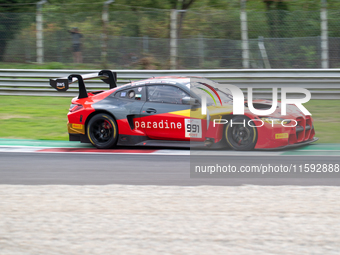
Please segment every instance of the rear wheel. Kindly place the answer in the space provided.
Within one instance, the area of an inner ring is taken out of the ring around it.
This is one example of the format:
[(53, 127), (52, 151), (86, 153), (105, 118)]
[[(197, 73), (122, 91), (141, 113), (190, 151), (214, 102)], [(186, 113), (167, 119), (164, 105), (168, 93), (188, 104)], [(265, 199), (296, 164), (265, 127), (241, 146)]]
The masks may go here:
[[(230, 120), (229, 123), (225, 126), (224, 135), (225, 139), (228, 145), (233, 149), (239, 151), (245, 151), (254, 149), (257, 141), (257, 132), (256, 127), (251, 127), (255, 124), (252, 122), (247, 123), (250, 119), (245, 116), (237, 116)], [(251, 124), (252, 126), (248, 125)]]
[(116, 122), (110, 115), (106, 114), (97, 114), (91, 118), (87, 126), (87, 135), (91, 143), (96, 147), (100, 149), (105, 149), (112, 148), (116, 145), (118, 136), (118, 127)]

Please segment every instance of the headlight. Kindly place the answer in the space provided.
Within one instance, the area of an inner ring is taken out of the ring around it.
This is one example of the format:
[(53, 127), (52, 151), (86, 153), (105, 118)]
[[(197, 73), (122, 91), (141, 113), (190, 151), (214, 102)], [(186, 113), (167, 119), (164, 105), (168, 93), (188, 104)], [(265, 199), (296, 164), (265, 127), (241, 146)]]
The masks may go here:
[(271, 124), (281, 124), (285, 125), (290, 123), (291, 121), (291, 120), (279, 118), (267, 117), (261, 117), (261, 120), (264, 122)]

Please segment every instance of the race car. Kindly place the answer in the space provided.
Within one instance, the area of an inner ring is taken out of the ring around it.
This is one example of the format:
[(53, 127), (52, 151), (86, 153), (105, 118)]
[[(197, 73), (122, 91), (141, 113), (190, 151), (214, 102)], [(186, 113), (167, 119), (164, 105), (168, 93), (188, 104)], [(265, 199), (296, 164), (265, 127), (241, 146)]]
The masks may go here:
[[(227, 148), (239, 151), (258, 149), (270, 150), (286, 148), (304, 145), (316, 141), (313, 120), (310, 115), (306, 115), (294, 105), (287, 105), (287, 114), (282, 118), (280, 103), (272, 114), (263, 116), (254, 114), (248, 109), (248, 101), (244, 102), (244, 115), (236, 115), (233, 111), (233, 96), (229, 89), (224, 89), (222, 85), (208, 79), (196, 77), (181, 77), (177, 76), (155, 77), (139, 81), (134, 81), (122, 86), (117, 86), (117, 73), (107, 70), (103, 70), (99, 72), (84, 75), (72, 74), (67, 77), (50, 79), (50, 85), (58, 91), (66, 91), (71, 83), (78, 82), (79, 90), (79, 96), (73, 99), (69, 110), (67, 127), (70, 141), (79, 141), (85, 143), (90, 143), (99, 149), (107, 149), (122, 145), (131, 146), (155, 146), (201, 148)], [(109, 84), (110, 90), (87, 92), (84, 80), (98, 78)], [(258, 109), (269, 109), (273, 102), (268, 100), (256, 100), (251, 103)]]

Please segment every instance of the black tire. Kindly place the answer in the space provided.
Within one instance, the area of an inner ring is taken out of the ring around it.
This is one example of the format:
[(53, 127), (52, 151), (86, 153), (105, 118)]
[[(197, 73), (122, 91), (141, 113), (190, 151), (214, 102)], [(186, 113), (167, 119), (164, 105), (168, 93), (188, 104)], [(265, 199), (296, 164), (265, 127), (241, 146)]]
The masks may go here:
[(107, 149), (112, 148), (116, 145), (119, 133), (118, 131), (118, 127), (116, 122), (109, 114), (99, 113), (101, 114), (97, 114), (91, 118), (87, 126), (87, 135), (90, 141), (93, 145), (99, 149)]
[[(254, 149), (255, 146), (257, 141), (257, 131), (256, 127), (252, 127), (248, 125), (249, 118), (245, 116), (235, 116), (225, 127), (224, 132), (224, 137), (227, 143), (233, 150), (242, 151), (246, 151)], [(254, 126), (254, 122), (250, 122), (251, 125)], [(243, 123), (241, 124), (234, 124), (236, 123)], [(231, 121), (232, 121), (233, 125), (231, 125)], [(245, 125), (242, 124), (245, 123)]]

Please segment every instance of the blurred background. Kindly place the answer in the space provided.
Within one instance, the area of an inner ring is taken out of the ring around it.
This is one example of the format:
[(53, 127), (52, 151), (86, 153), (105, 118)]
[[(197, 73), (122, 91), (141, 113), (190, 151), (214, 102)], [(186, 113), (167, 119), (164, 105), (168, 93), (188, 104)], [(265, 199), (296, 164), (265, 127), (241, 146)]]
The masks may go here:
[(336, 0), (229, 0), (116, 0), (101, 2), (82, 0), (67, 1), (61, 0), (54, 0), (35, 2), (31, 0), (1, 0), (0, 5), (0, 60), (4, 69), (12, 63), (48, 63), (48, 67), (56, 69), (64, 68), (66, 64), (74, 62), (71, 30), (76, 27), (81, 35), (82, 67), (97, 68), (108, 67), (118, 69), (200, 69), (231, 68), (340, 68), (340, 2)]
[[(72, 143), (68, 142), (67, 115), (72, 97), (78, 94), (77, 83), (66, 93), (59, 93), (49, 86), (48, 79), (70, 75), (70, 68), (82, 74), (106, 68), (117, 70), (119, 84), (128, 83), (132, 79), (156, 76), (165, 69), (225, 69), (221, 71), (178, 71), (204, 76), (213, 73), (223, 73), (219, 80), (245, 87), (253, 86), (261, 93), (271, 93), (271, 87), (295, 86), (311, 89), (313, 97), (305, 106), (313, 114), (318, 144), (278, 156), (265, 151), (261, 154), (221, 155), (227, 164), (235, 165), (244, 164), (301, 165), (318, 164), (339, 166), (340, 150), (340, 94), (338, 69), (328, 68), (340, 68), (340, 0), (104, 0), (99, 2), (91, 0), (0, 0), (0, 254), (101, 254), (339, 254), (340, 227), (339, 178), (260, 178), (246, 179), (190, 178), (190, 156), (188, 151), (167, 151), (158, 155), (132, 155), (118, 152), (100, 154), (64, 153), (35, 153), (43, 147), (72, 148)], [(102, 87), (95, 82), (87, 82), (87, 88), (97, 90)], [(270, 70), (270, 68), (294, 69), (319, 68), (323, 70)], [(39, 70), (35, 69), (65, 69), (61, 70)], [(151, 71), (140, 71), (135, 69), (147, 69)]]
[[(111, 69), (125, 72), (118, 72), (119, 84), (124, 84), (134, 79), (140, 79), (159, 75), (152, 70), (180, 69), (195, 70), (185, 75), (192, 76), (213, 75), (220, 82), (236, 84), (244, 89), (250, 85), (260, 86), (259, 92), (266, 92), (271, 99), (271, 90), (262, 89), (274, 86), (299, 86), (309, 89), (312, 93), (312, 100), (306, 105), (315, 120), (318, 136), (322, 143), (340, 142), (340, 131), (338, 133), (340, 92), (338, 81), (338, 71), (328, 68), (340, 68), (340, 0), (153, 0), (109, 0), (98, 2), (87, 0), (43, 0), (39, 1), (27, 0), (0, 0), (0, 95), (4, 95), (0, 101), (0, 138), (11, 138), (68, 140), (64, 121), (68, 111), (69, 99), (60, 98), (60, 96), (72, 97), (78, 94), (76, 85), (66, 93), (57, 93), (48, 84), (48, 78), (67, 76), (71, 73), (56, 70), (51, 72), (37, 69), (64, 69), (77, 70), (83, 74), (90, 70)], [(301, 69), (304, 68), (320, 68), (319, 73), (315, 70), (307, 72), (297, 70), (293, 73), (286, 70), (279, 73), (270, 69)], [(89, 89), (108, 89), (102, 83), (98, 84), (94, 81), (87, 84)], [(200, 73), (200, 69), (226, 69), (218, 78), (215, 70), (204, 74)], [(16, 96), (37, 96), (33, 99), (25, 98), (25, 107), (21, 107), (21, 98)], [(43, 116), (54, 116), (56, 122), (47, 119)], [(26, 130), (15, 124), (22, 121)], [(256, 69), (267, 69), (257, 74)], [(151, 70), (138, 73), (138, 69)], [(31, 71), (21, 71), (21, 69), (34, 69)], [(39, 96), (53, 96), (53, 98), (44, 98)], [(40, 110), (43, 104), (44, 112)]]

